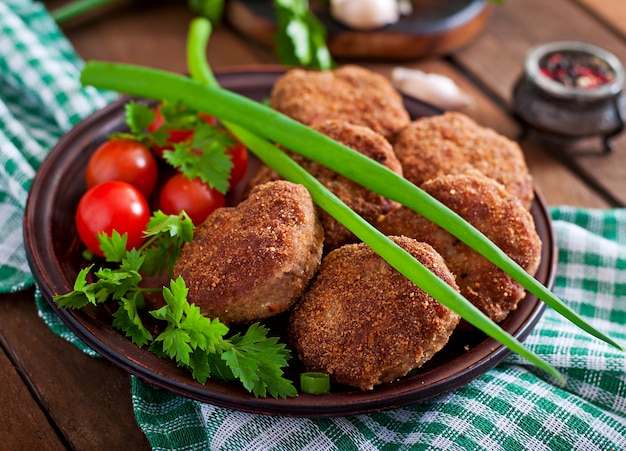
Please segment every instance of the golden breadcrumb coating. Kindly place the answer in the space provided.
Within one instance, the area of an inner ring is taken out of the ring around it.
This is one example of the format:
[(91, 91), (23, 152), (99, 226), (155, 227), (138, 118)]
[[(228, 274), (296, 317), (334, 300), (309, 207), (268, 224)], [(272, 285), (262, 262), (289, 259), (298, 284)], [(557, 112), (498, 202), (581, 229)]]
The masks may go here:
[[(296, 154), (290, 153), (291, 157), (327, 188), (367, 221), (374, 224), (378, 221), (379, 217), (398, 207), (397, 203), (379, 195), (319, 164)], [(317, 124), (314, 128), (321, 133), (380, 163), (402, 176), (402, 168), (390, 144), (385, 140), (383, 136), (366, 127), (336, 120), (327, 120)], [(358, 240), (350, 231), (320, 208), (318, 212), (324, 231), (324, 244), (325, 252), (334, 249), (344, 244), (353, 243)], [(261, 166), (258, 172), (250, 181), (251, 186), (271, 180), (280, 179), (279, 175), (266, 166)]]
[(212, 213), (203, 224), (197, 227), (193, 241), (184, 246), (174, 269), (174, 275), (183, 277), (189, 290), (188, 302), (196, 304), (204, 315), (212, 318), (217, 317), (225, 323), (247, 323), (264, 319), (284, 311), (289, 308), (301, 294), (320, 264), (323, 246), (323, 233), (310, 194), (303, 186), (284, 181), (276, 181), (257, 187), (246, 200), (235, 207), (221, 208)]
[[(542, 242), (536, 231), (533, 217), (519, 201), (494, 180), (487, 177), (476, 171), (465, 174), (438, 177), (422, 184), (421, 188), (450, 208), (483, 233), (505, 253), (529, 273), (534, 276), (540, 263)], [(431, 244), (443, 257), (455, 277), (462, 294), (495, 322), (503, 321), (525, 295), (525, 290), (517, 281), (449, 233), (407, 207), (401, 207), (388, 214), (377, 226), (384, 234), (408, 236)]]
[(296, 120), (310, 126), (327, 119), (338, 119), (369, 127), (391, 141), (396, 133), (410, 122), (410, 117), (404, 106), (401, 96), (395, 89), (387, 78), (370, 70), (354, 65), (347, 65), (334, 70), (324, 71), (305, 70), (298, 68), (289, 70), (274, 85), (270, 100), (271, 107)]
[(397, 135), (394, 145), (394, 149), (403, 167), (404, 175), (407, 179), (418, 186), (430, 179), (443, 175), (463, 173), (471, 169), (475, 169), (503, 184), (507, 190), (519, 198), (524, 206), (529, 209), (534, 195), (532, 179), (527, 167), (523, 153), (518, 144), (493, 130), (479, 125), (464, 114), (456, 112), (448, 112), (441, 115), (422, 118), (414, 121)]
[[(459, 320), (459, 316), (436, 301), (394, 269), (364, 243), (343, 246), (329, 253), (323, 260), (318, 274), (307, 291), (291, 312), (288, 323), (290, 339), (308, 370), (328, 373), (333, 381), (367, 390), (379, 384), (392, 381), (421, 366), (446, 345)], [(393, 241), (406, 250), (452, 287), (458, 290), (453, 277), (439, 254), (430, 246), (405, 237), (392, 237)]]

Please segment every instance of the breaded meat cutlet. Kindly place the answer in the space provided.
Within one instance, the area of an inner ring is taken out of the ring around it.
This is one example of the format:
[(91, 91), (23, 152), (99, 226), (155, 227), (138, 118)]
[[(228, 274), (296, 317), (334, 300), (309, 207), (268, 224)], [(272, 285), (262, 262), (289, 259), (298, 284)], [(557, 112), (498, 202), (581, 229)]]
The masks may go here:
[(443, 175), (463, 173), (470, 169), (475, 169), (503, 184), (511, 193), (518, 197), (526, 208), (530, 208), (534, 194), (531, 176), (527, 167), (524, 156), (518, 144), (493, 130), (479, 125), (464, 114), (456, 112), (448, 112), (441, 115), (422, 118), (414, 121), (397, 135), (394, 144), (394, 149), (403, 167), (405, 177), (418, 186), (427, 180)]
[(410, 118), (400, 95), (386, 77), (364, 68), (352, 65), (347, 65), (331, 71), (314, 71), (297, 68), (290, 70), (276, 82), (271, 93), (270, 102), (271, 107), (300, 122), (310, 126), (327, 119), (338, 119), (369, 127), (391, 140), (398, 131), (410, 123)]
[(183, 277), (189, 290), (188, 301), (197, 305), (205, 316), (218, 319), (228, 324), (248, 323), (261, 320), (282, 312), (289, 308), (301, 294), (318, 268), (321, 260), (323, 245), (323, 233), (310, 194), (303, 186), (284, 181), (277, 181), (257, 187), (248, 198), (237, 206), (218, 209), (209, 216), (205, 222), (196, 228), (194, 239), (183, 247), (174, 269), (174, 275)]
[[(327, 188), (367, 221), (374, 224), (378, 221), (379, 217), (398, 207), (399, 204), (371, 191), (356, 183), (313, 161), (296, 154), (290, 153), (291, 157)], [(336, 120), (327, 120), (317, 124), (313, 128), (321, 133), (382, 164), (402, 176), (402, 168), (390, 145), (383, 136), (366, 127)], [(318, 209), (318, 214), (324, 230), (324, 248), (327, 252), (344, 244), (357, 242), (357, 238), (347, 229), (322, 209)], [(261, 166), (258, 173), (251, 179), (251, 183), (264, 183), (269, 180), (278, 180), (280, 176), (266, 166)]]
[[(540, 263), (542, 243), (536, 231), (533, 217), (519, 201), (494, 180), (487, 177), (476, 171), (465, 174), (451, 175), (436, 178), (422, 184), (421, 188), (450, 208), (483, 233), (505, 253), (529, 273), (534, 276)], [(404, 235), (431, 244), (443, 257), (455, 277), (462, 294), (484, 313), (496, 322), (503, 321), (525, 295), (525, 290), (517, 281), (449, 233), (407, 207), (400, 207), (385, 217), (378, 226), (383, 233), (391, 235)]]
[[(288, 319), (288, 329), (290, 340), (308, 370), (328, 373), (334, 382), (369, 390), (375, 386), (404, 376), (410, 371), (421, 366), (446, 345), (460, 318), (457, 314), (440, 304), (393, 268), (363, 242), (340, 247), (324, 257), (319, 272), (302, 298), (296, 303)], [(391, 237), (393, 241), (410, 253), (435, 274), (458, 291), (454, 278), (441, 257), (431, 246), (405, 237)]]

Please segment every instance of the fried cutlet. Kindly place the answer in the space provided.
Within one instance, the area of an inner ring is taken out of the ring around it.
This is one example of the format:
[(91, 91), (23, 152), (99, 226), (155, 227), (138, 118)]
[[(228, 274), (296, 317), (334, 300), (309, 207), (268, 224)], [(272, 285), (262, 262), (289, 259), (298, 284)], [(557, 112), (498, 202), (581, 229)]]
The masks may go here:
[[(334, 382), (368, 390), (379, 384), (392, 381), (421, 366), (446, 344), (459, 321), (459, 316), (436, 301), (394, 269), (364, 243), (341, 246), (324, 257), (319, 272), (302, 298), (296, 304), (288, 319), (288, 328), (290, 339), (308, 370), (328, 373)], [(458, 291), (454, 278), (441, 257), (430, 245), (405, 237), (390, 238), (414, 256), (436, 275)]]
[(193, 241), (184, 246), (174, 268), (174, 275), (183, 277), (189, 290), (188, 302), (196, 304), (204, 315), (212, 318), (217, 317), (226, 324), (247, 323), (264, 319), (284, 311), (299, 297), (320, 264), (323, 246), (323, 233), (310, 194), (303, 186), (284, 181), (278, 181), (259, 186), (253, 190), (248, 198), (237, 206), (218, 209), (210, 215), (204, 223), (197, 227)]
[(524, 206), (529, 210), (534, 196), (532, 179), (527, 167), (524, 156), (518, 144), (493, 130), (479, 125), (461, 112), (448, 112), (441, 115), (417, 119), (397, 134), (394, 144), (394, 149), (402, 165), (405, 177), (418, 186), (430, 179), (443, 175), (463, 173), (470, 169), (475, 169), (503, 184), (507, 190), (519, 198)]
[(334, 70), (324, 71), (314, 71), (297, 68), (287, 71), (275, 84), (271, 93), (270, 102), (271, 107), (296, 120), (310, 126), (327, 119), (338, 119), (369, 127), (391, 140), (398, 131), (410, 123), (410, 117), (403, 104), (402, 98), (387, 78), (370, 70), (354, 65), (347, 65)]
[[(536, 231), (533, 217), (514, 196), (504, 189), (502, 185), (476, 171), (470, 173), (438, 177), (422, 184), (421, 188), (454, 211), (484, 234), (512, 259), (533, 276), (540, 263), (542, 243)], [(408, 236), (431, 244), (443, 257), (455, 277), (462, 294), (484, 313), (496, 322), (503, 321), (525, 295), (525, 290), (517, 281), (449, 233), (407, 207), (402, 207), (390, 213), (377, 226), (384, 234)]]

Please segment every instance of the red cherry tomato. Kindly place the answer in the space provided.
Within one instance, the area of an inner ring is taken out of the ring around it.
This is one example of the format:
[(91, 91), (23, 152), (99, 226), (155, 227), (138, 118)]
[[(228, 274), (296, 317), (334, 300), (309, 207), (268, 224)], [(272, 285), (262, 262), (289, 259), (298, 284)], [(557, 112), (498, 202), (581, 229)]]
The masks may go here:
[(145, 145), (136, 140), (124, 138), (114, 138), (101, 145), (90, 158), (86, 171), (86, 179), (87, 187), (91, 188), (103, 182), (111, 180), (118, 180), (128, 182), (148, 197), (154, 188), (158, 175), (157, 163), (155, 157)]
[(231, 189), (241, 181), (246, 174), (248, 162), (248, 152), (246, 147), (238, 141), (237, 144), (226, 151), (231, 157), (233, 165), (230, 174), (229, 185)]
[(225, 196), (216, 190), (211, 188), (207, 185), (198, 179), (190, 180), (180, 173), (171, 177), (165, 184), (161, 190), (159, 204), (162, 211), (166, 214), (177, 214), (184, 210), (195, 225), (200, 225), (215, 209), (226, 206)]
[(208, 114), (203, 112), (199, 112), (198, 115), (205, 122), (210, 125), (215, 125), (218, 123), (217, 122), (216, 118)]
[(138, 248), (144, 242), (143, 233), (151, 216), (151, 211), (145, 198), (141, 192), (129, 183), (114, 180), (101, 183), (90, 189), (85, 193), (79, 202), (75, 217), (77, 229), (80, 239), (90, 251), (99, 256), (103, 256), (97, 237), (98, 233), (103, 232), (110, 236), (115, 229), (121, 235), (127, 233), (127, 249)]

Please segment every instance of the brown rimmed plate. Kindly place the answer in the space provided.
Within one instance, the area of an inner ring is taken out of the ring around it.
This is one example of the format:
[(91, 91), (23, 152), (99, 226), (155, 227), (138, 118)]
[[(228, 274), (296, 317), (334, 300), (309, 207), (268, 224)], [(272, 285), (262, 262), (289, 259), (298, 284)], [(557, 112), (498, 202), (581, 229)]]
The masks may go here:
[[(338, 386), (328, 395), (300, 395), (289, 399), (256, 398), (237, 384), (210, 380), (204, 385), (197, 383), (186, 370), (135, 345), (122, 334), (111, 327), (112, 317), (104, 306), (89, 306), (79, 310), (58, 309), (52, 296), (71, 291), (76, 277), (84, 262), (81, 255), (82, 247), (75, 230), (74, 212), (80, 197), (85, 190), (84, 173), (89, 156), (111, 132), (123, 130), (124, 104), (128, 99), (121, 99), (81, 122), (61, 139), (41, 165), (32, 184), (24, 218), (24, 232), (27, 255), (35, 280), (49, 304), (76, 335), (101, 355), (142, 380), (183, 396), (220, 406), (253, 413), (311, 417), (350, 415), (395, 408), (426, 400), (462, 386), (494, 367), (510, 353), (508, 349), (476, 330), (456, 331), (448, 345), (426, 365), (405, 378), (367, 392)], [(283, 72), (279, 67), (256, 67), (219, 71), (216, 76), (224, 87), (258, 100), (266, 99), (275, 81)], [(542, 197), (537, 193), (531, 210), (539, 235), (543, 241), (542, 262), (535, 277), (550, 289), (553, 283), (556, 260), (555, 244), (550, 217)], [(530, 333), (544, 311), (544, 303), (529, 294), (500, 326), (521, 341)], [(405, 99), (407, 108), (414, 117), (426, 116), (441, 113), (436, 108), (411, 99)], [(286, 376), (295, 376), (302, 368), (294, 361)], [(276, 328), (279, 318), (268, 325)]]

